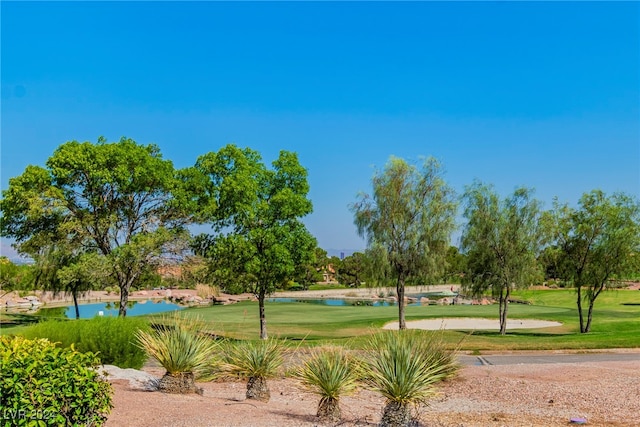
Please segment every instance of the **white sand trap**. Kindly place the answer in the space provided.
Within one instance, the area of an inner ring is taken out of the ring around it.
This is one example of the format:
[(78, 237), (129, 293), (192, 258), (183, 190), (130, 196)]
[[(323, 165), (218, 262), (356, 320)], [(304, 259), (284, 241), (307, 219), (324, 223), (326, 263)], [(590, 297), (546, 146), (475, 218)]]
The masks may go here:
[[(407, 329), (437, 330), (442, 329), (467, 330), (500, 330), (499, 319), (469, 318), (440, 318), (438, 319), (426, 319), (414, 321), (406, 321)], [(524, 319), (507, 319), (507, 329), (533, 329), (560, 326), (562, 323), (551, 321)], [(398, 321), (384, 324), (383, 329), (398, 329)]]

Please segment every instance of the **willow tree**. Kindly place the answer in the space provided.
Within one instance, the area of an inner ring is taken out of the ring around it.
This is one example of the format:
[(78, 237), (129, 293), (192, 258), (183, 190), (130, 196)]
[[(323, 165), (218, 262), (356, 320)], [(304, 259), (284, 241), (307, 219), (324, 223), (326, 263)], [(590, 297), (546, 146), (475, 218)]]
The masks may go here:
[(439, 163), (434, 158), (429, 158), (419, 165), (411, 164), (402, 159), (391, 156), (383, 171), (376, 172), (372, 180), (373, 194), (360, 194), (357, 201), (349, 207), (354, 213), (358, 234), (367, 239), (370, 254), (374, 254), (377, 261), (376, 270), (379, 276), (386, 276), (395, 283), (398, 301), (399, 329), (406, 329), (405, 314), (405, 285), (408, 280), (413, 280), (419, 283), (431, 283), (441, 276), (446, 252), (455, 225), (454, 221), (457, 207), (453, 191), (444, 181)]
[[(556, 231), (556, 244), (555, 248), (559, 275), (576, 289), (576, 299), (581, 333), (590, 332), (595, 302), (598, 297), (607, 287), (611, 280), (624, 273), (627, 268), (635, 263), (634, 257), (640, 250), (640, 203), (631, 196), (619, 193), (608, 196), (600, 190), (595, 190), (581, 196), (577, 210), (566, 205), (555, 204)], [(583, 302), (587, 304), (585, 317)]]
[(206, 220), (212, 225), (214, 232), (208, 254), (213, 256), (216, 267), (235, 274), (243, 283), (245, 289), (255, 294), (259, 301), (260, 338), (267, 339), (265, 297), (294, 275), (297, 267), (312, 261), (316, 241), (299, 219), (312, 212), (312, 202), (306, 197), (309, 190), (306, 169), (301, 166), (295, 153), (282, 150), (270, 169), (263, 163), (259, 153), (248, 148), (241, 149), (234, 145), (227, 145), (217, 152), (212, 152), (198, 158), (195, 168), (206, 180), (200, 192), (201, 220)]
[[(159, 148), (154, 145), (140, 145), (131, 139), (123, 138), (118, 142), (109, 143), (101, 137), (97, 144), (73, 141), (62, 144), (46, 162), (46, 167), (29, 165), (22, 175), (11, 179), (0, 203), (2, 214), (0, 233), (4, 236), (15, 238), (18, 251), (26, 254), (40, 252), (50, 245), (67, 247), (67, 251), (74, 254), (95, 253), (103, 256), (110, 267), (112, 276), (120, 288), (120, 316), (125, 316), (129, 292), (145, 270), (154, 265), (167, 253), (169, 247), (182, 234), (188, 215), (186, 192), (177, 172), (171, 162), (162, 158)], [(65, 275), (65, 280), (73, 282), (80, 276), (73, 274)]]
[(467, 187), (463, 197), (466, 205), (464, 215), (468, 221), (462, 235), (462, 248), (467, 256), (467, 264), (463, 284), (473, 295), (480, 295), (489, 290), (499, 299), (500, 333), (505, 335), (508, 310), (508, 303), (512, 289), (519, 287), (527, 287), (541, 275), (537, 259), (546, 235), (539, 202), (532, 197), (533, 190), (525, 188), (517, 188), (511, 196), (501, 200), (493, 187), (478, 182)]

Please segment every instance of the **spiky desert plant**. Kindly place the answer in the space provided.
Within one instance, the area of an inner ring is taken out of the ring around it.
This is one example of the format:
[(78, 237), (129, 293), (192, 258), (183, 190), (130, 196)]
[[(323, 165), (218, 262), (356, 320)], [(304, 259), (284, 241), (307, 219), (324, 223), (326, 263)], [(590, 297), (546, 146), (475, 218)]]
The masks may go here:
[(164, 377), (159, 381), (159, 390), (171, 393), (189, 393), (198, 391), (195, 385), (195, 379), (207, 366), (218, 344), (208, 336), (200, 332), (203, 326), (203, 322), (197, 318), (191, 318), (181, 317), (178, 313), (171, 316), (163, 317), (161, 322), (148, 331), (138, 331), (136, 335), (139, 345), (167, 371)]
[(387, 400), (380, 425), (382, 427), (393, 427), (408, 426), (411, 421), (411, 410), (414, 406), (427, 403), (428, 399), (435, 394), (434, 384), (452, 375), (455, 371), (455, 357), (448, 358), (441, 354), (442, 348), (438, 349), (437, 355), (433, 353), (430, 347), (433, 339), (415, 331), (395, 331), (376, 334), (372, 336), (366, 346), (367, 352), (365, 381), (371, 389), (383, 395)]
[(336, 423), (340, 421), (341, 413), (339, 402), (340, 397), (354, 391), (357, 387), (357, 382), (359, 378), (358, 362), (341, 347), (332, 347), (322, 349), (314, 349), (310, 356), (294, 374), (308, 390), (320, 396), (320, 401), (318, 405), (317, 414), (321, 422)]
[(246, 398), (268, 402), (270, 398), (270, 392), (267, 382), (267, 378), (274, 376), (283, 363), (282, 351), (283, 343), (279, 340), (272, 338), (265, 340), (254, 341), (230, 342), (226, 344), (223, 355), (224, 362), (222, 368), (225, 373), (244, 378), (248, 378)]
[(436, 331), (409, 331), (407, 333), (416, 335), (412, 339), (419, 341), (420, 345), (417, 350), (421, 352), (427, 363), (435, 368), (438, 373), (442, 375), (441, 380), (445, 380), (456, 375), (460, 367), (457, 356), (459, 345), (453, 350), (447, 348), (444, 338), (444, 329)]

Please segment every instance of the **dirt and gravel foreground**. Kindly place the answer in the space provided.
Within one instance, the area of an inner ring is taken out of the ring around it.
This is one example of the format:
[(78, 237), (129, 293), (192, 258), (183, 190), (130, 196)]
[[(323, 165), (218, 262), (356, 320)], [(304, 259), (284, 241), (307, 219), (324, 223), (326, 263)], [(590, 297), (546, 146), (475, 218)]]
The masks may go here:
[[(493, 366), (469, 366), (462, 368), (458, 377), (439, 386), (439, 393), (428, 406), (417, 411), (419, 423), (415, 425), (456, 427), (469, 426), (568, 426), (570, 418), (585, 417), (589, 426), (640, 426), (640, 361), (623, 362), (532, 364)], [(245, 383), (233, 381), (202, 383), (203, 395), (173, 395), (136, 389), (126, 380), (112, 380), (115, 389), (114, 402), (115, 406), (107, 422), (107, 427), (128, 426), (241, 426), (262, 427), (313, 426), (320, 425), (314, 417), (318, 398), (302, 389), (294, 379), (270, 380), (271, 401), (267, 403), (245, 400)], [(375, 426), (380, 420), (384, 399), (373, 392), (364, 390), (341, 400), (343, 416), (342, 426)], [(163, 373), (157, 368), (146, 368), (157, 378)]]

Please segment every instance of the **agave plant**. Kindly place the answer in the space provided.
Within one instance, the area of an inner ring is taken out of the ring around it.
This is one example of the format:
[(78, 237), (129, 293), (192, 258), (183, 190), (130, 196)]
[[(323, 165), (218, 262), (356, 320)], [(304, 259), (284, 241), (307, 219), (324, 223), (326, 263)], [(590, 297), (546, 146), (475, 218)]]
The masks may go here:
[(453, 375), (457, 368), (454, 354), (445, 350), (442, 343), (434, 333), (426, 336), (415, 331), (396, 331), (373, 335), (367, 345), (368, 356), (366, 360), (367, 375), (364, 380), (371, 388), (384, 396), (387, 400), (380, 425), (382, 427), (393, 427), (408, 426), (411, 421), (411, 410), (414, 406), (427, 403), (428, 399), (435, 394), (435, 383)]
[(184, 394), (198, 391), (195, 385), (195, 379), (208, 365), (209, 360), (218, 344), (208, 336), (198, 332), (203, 323), (197, 318), (185, 318), (176, 314), (169, 317), (163, 317), (161, 323), (148, 331), (139, 330), (136, 334), (138, 345), (168, 371), (157, 385), (161, 391)]
[(270, 398), (270, 392), (267, 382), (267, 378), (274, 376), (283, 363), (282, 352), (282, 343), (278, 340), (271, 338), (267, 340), (251, 341), (245, 341), (237, 343), (228, 343), (224, 351), (222, 369), (225, 373), (248, 379), (246, 395), (246, 399), (253, 399), (268, 402)]
[(340, 421), (341, 415), (339, 400), (341, 396), (351, 393), (356, 389), (359, 376), (359, 371), (357, 362), (342, 348), (315, 349), (311, 355), (295, 373), (295, 376), (301, 380), (304, 386), (321, 397), (318, 406), (317, 415), (322, 422), (336, 423)]

